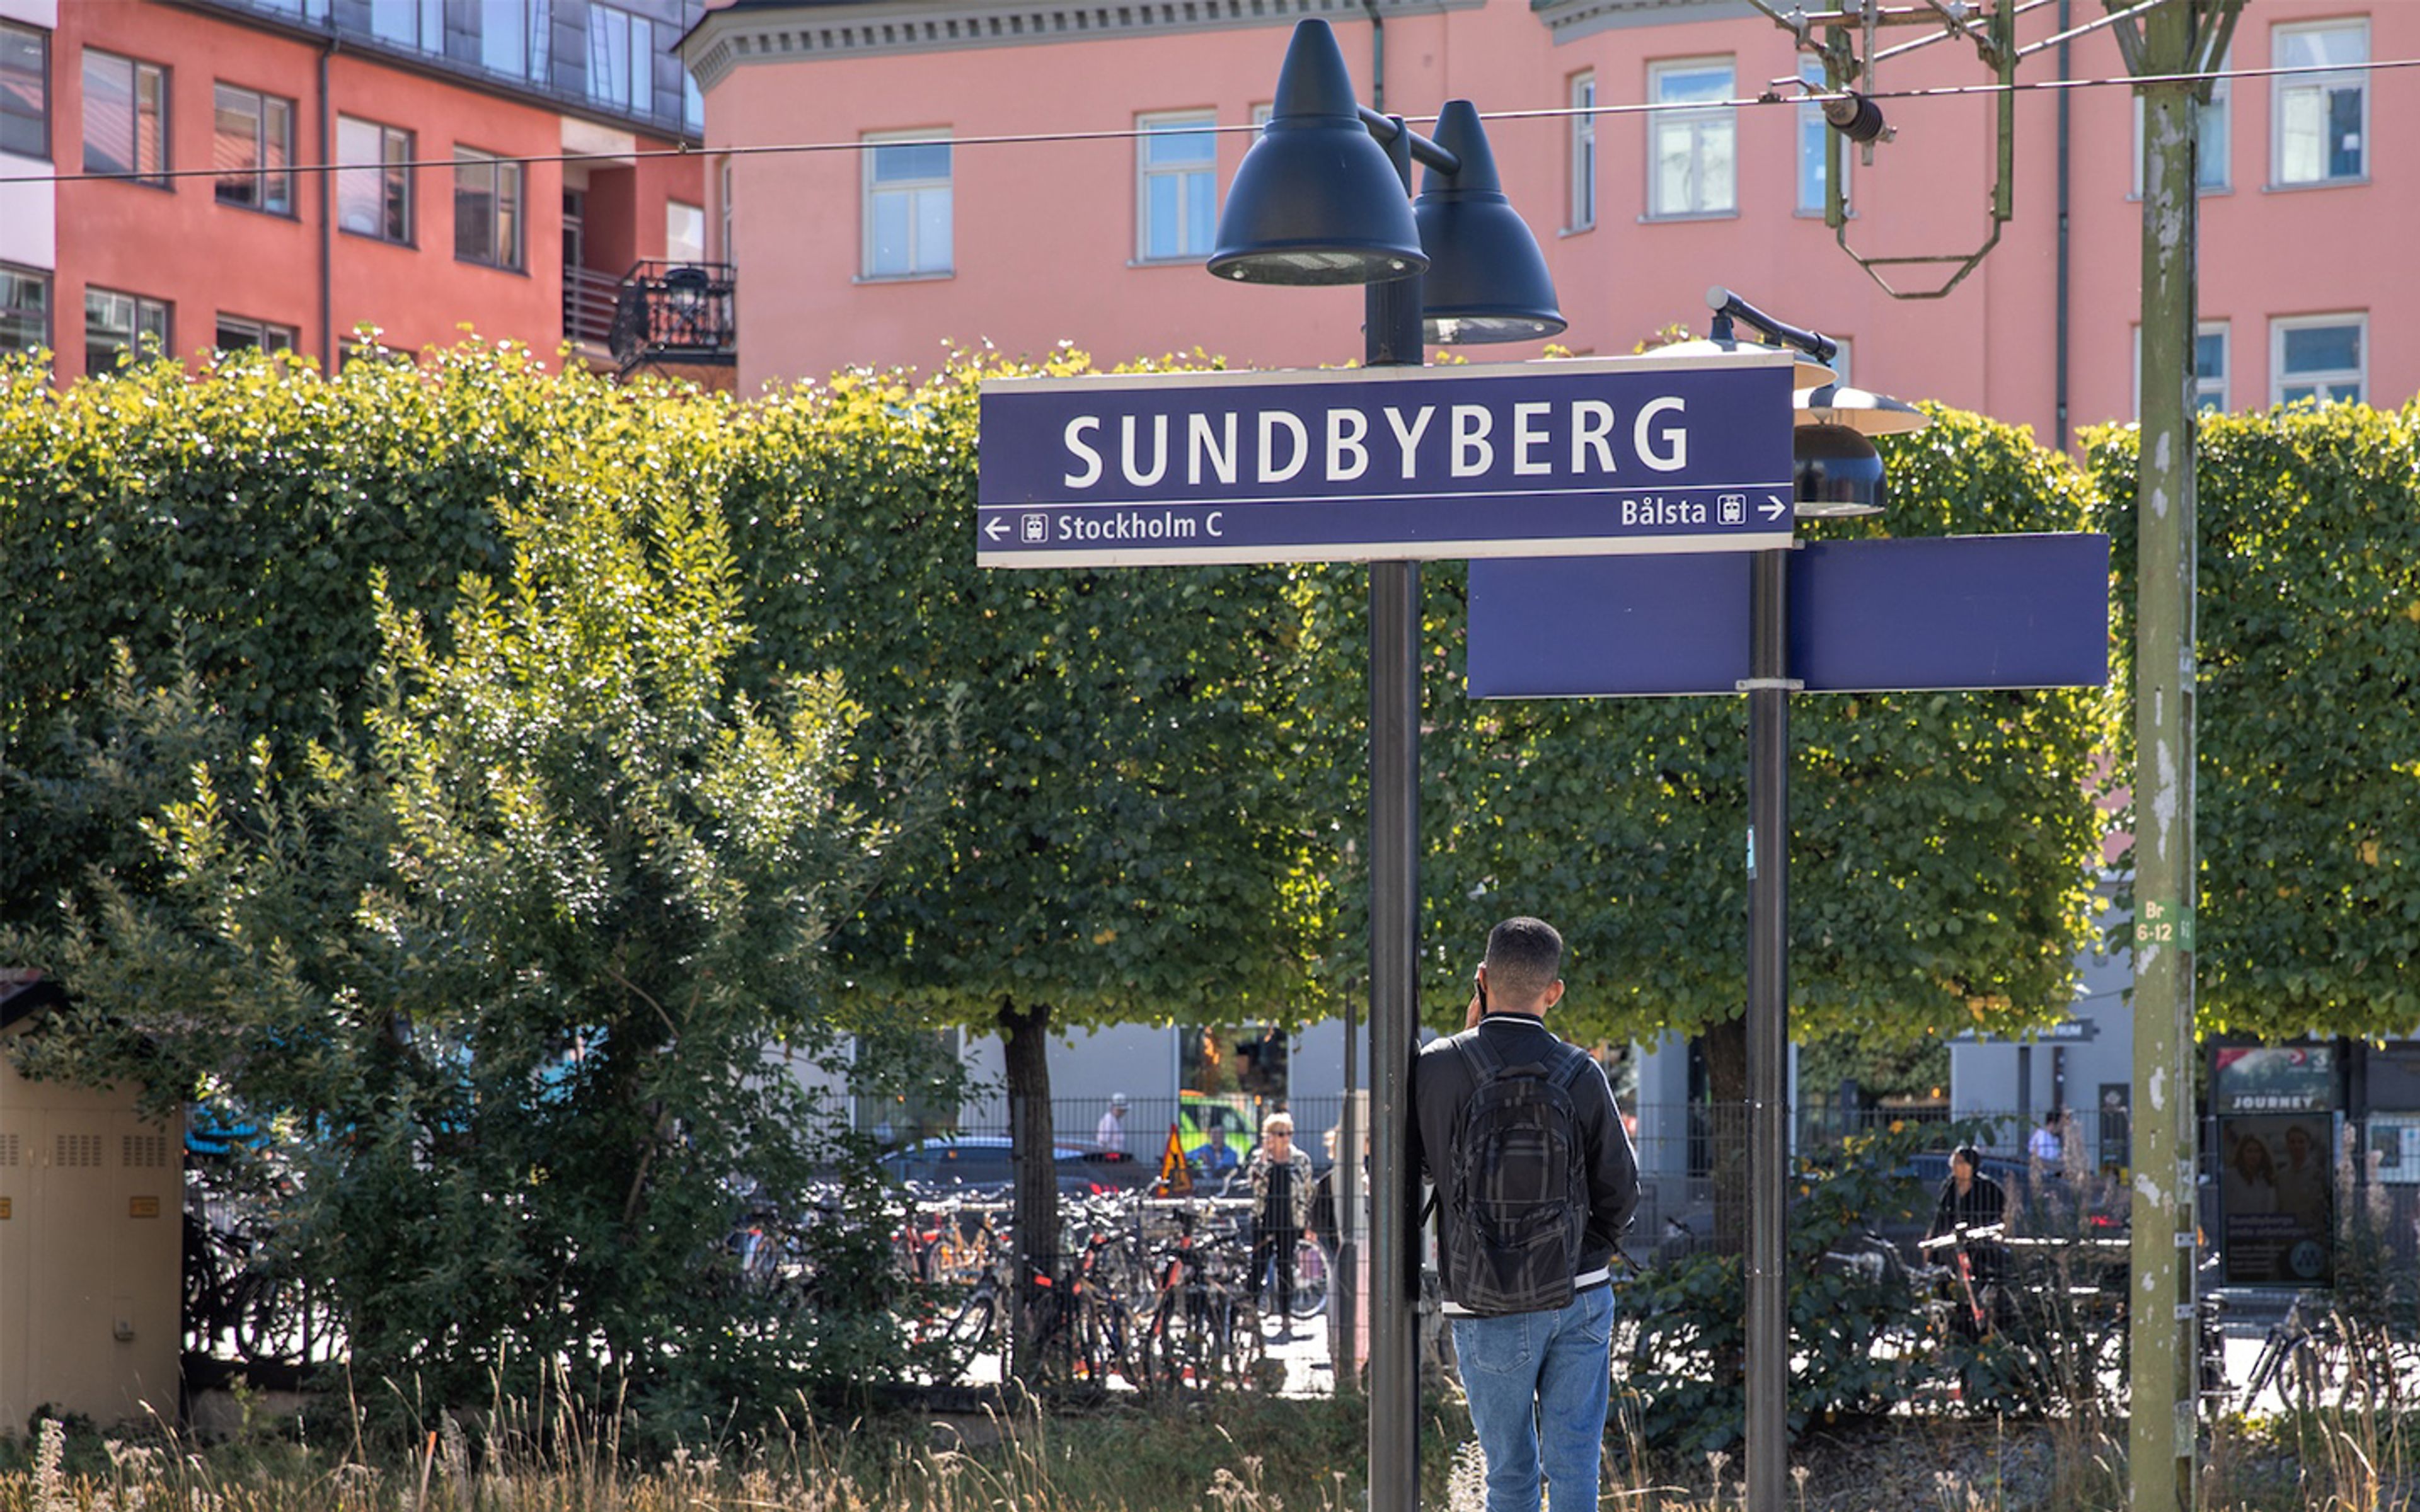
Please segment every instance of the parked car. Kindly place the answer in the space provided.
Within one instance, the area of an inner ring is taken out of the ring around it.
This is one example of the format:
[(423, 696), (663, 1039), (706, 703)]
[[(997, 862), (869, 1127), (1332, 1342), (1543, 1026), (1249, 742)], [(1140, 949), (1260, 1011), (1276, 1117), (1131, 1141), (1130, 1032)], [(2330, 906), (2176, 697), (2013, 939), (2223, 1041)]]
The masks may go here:
[[(1014, 1180), (1014, 1148), (1007, 1136), (971, 1134), (934, 1136), (882, 1157), (883, 1167), (897, 1180), (984, 1195), (1006, 1194)], [(1078, 1195), (1146, 1185), (1156, 1177), (1156, 1165), (1127, 1153), (1106, 1150), (1094, 1146), (1062, 1143), (1055, 1148), (1054, 1162), (1062, 1193)]]

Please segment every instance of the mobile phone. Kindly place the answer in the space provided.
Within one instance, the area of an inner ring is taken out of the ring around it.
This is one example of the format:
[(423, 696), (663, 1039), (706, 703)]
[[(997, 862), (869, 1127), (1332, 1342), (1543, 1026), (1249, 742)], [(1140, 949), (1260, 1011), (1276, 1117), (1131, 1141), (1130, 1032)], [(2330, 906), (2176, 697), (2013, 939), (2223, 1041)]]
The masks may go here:
[(1488, 996), (1483, 975), (1478, 972), (1474, 972), (1474, 983), (1480, 1006), (1481, 1018), (1486, 1017), (1489, 1012)]

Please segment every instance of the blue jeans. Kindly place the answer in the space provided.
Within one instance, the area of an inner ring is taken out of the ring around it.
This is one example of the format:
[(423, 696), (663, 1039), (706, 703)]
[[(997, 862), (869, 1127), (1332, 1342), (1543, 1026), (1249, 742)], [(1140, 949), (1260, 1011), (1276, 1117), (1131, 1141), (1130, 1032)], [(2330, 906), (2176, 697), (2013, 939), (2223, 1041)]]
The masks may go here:
[(1535, 1512), (1540, 1505), (1541, 1468), (1550, 1489), (1549, 1512), (1596, 1512), (1603, 1436), (1609, 1399), (1609, 1343), (1613, 1308), (1611, 1288), (1602, 1286), (1580, 1294), (1563, 1309), (1493, 1318), (1456, 1317), (1452, 1320), (1453, 1338), (1473, 1426), (1486, 1461), (1486, 1512)]

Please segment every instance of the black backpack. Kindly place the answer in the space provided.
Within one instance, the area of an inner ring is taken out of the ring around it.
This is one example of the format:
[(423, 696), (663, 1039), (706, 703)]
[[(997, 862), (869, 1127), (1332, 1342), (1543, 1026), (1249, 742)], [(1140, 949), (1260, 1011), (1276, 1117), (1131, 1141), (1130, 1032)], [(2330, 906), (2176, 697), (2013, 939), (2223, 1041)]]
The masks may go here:
[(1450, 1156), (1454, 1197), (1444, 1237), (1450, 1296), (1471, 1314), (1496, 1316), (1562, 1308), (1573, 1299), (1589, 1211), (1588, 1159), (1570, 1087), (1592, 1063), (1584, 1053), (1544, 1035), (1536, 1036), (1556, 1053), (1548, 1059), (1509, 1063), (1477, 1028), (1457, 1037), (1476, 1073), (1476, 1087), (1454, 1117)]

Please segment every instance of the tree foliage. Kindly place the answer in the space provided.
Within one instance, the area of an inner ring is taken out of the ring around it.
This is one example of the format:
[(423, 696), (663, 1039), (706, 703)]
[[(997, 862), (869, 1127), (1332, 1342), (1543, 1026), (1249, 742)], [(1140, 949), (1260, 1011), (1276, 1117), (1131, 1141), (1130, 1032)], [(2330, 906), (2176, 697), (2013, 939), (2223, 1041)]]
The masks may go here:
[[(1323, 764), (1317, 720), (1357, 717), (1305, 706), (1305, 666), (1325, 650), (1307, 629), (1303, 576), (1280, 567), (1003, 571), (976, 566), (972, 532), (979, 384), (1014, 370), (967, 358), (929, 380), (856, 374), (750, 414), (731, 489), (766, 655), (840, 671), (856, 696), (886, 717), (865, 732), (868, 752), (882, 759), (916, 716), (954, 699), (961, 736), (947, 814), (892, 856), (880, 885), (841, 932), (838, 946), (854, 990), (1007, 1041), (1012, 1127), (1023, 1154), (1016, 1230), (1037, 1260), (1053, 1245), (1047, 1041), (1086, 1026), (1242, 1018), (1298, 1022), (1325, 1009), (1311, 968), (1326, 925), (1340, 793)], [(1080, 372), (1076, 355), (1050, 371)]]
[[(2420, 803), (2420, 717), (2412, 689), (2420, 640), (2420, 413), (2333, 405), (2201, 419), (2198, 431), (2195, 624), (2197, 914), (2195, 949), (2201, 1027), (2276, 1038), (2316, 1034), (2408, 1035), (2420, 1024), (2420, 985), (2411, 967), (2420, 949), (2420, 863), (2410, 817)], [(2095, 432), (2087, 449), (2117, 566), (2118, 686), (2133, 687), (2138, 436), (2127, 427)], [(2120, 728), (2121, 773), (2133, 771), (2132, 706)]]
[[(1565, 1033), (1624, 1040), (1699, 1031), (1737, 1019), (1745, 998), (1746, 717), (1742, 698), (1475, 702), (1464, 696), (1465, 572), (1430, 566), (1422, 642), (1422, 1002), (1432, 1026), (1457, 1027), (1486, 931), (1498, 918), (1528, 912), (1556, 922), (1569, 943), (1569, 995), (1556, 1015)], [(2101, 829), (2089, 795), (2095, 753), (2105, 744), (2104, 700), (2095, 691), (1802, 696), (1792, 699), (1791, 951), (1793, 1033), (1903, 1045), (1968, 1028), (2012, 1030), (2064, 1015), (2074, 953), (2090, 936), (2090, 886)], [(2022, 431), (1961, 412), (1934, 409), (1931, 429), (1884, 441), (1891, 496), (1884, 523), (1827, 526), (1833, 533), (1906, 536), (2082, 528), (2082, 480)], [(1351, 585), (1340, 578), (1328, 639), (1350, 641), (1360, 633)]]
[[(270, 1122), (272, 1158), (294, 1177), (276, 1239), (299, 1271), (331, 1288), (359, 1380), (404, 1382), (442, 1405), (536, 1389), (551, 1365), (580, 1389), (623, 1392), (659, 1423), (688, 1423), (894, 1374), (908, 1357), (886, 1301), (880, 1224), (830, 1225), (816, 1273), (823, 1307), (741, 1286), (727, 1238), (753, 1200), (783, 1204), (848, 1148), (845, 1098), (816, 1097), (772, 1049), (829, 1063), (843, 1028), (895, 1039), (896, 1016), (831, 993), (825, 945), (933, 791), (927, 746), (945, 719), (898, 729), (881, 758), (861, 764), (853, 741), (865, 715), (831, 674), (802, 672), (760, 694), (735, 682), (733, 657), (751, 636), (720, 496), (731, 447), (721, 406), (538, 375), (508, 353), (411, 379), (528, 407), (509, 440), (519, 481), (485, 506), (506, 571), (462, 578), (440, 629), (373, 573), (362, 584), (376, 658), (365, 668), (363, 732), (323, 716), (307, 740), (248, 734), (247, 680), (184, 666), (150, 682), (129, 648), (79, 765), (104, 811), (140, 813), (147, 872), (96, 869), (58, 927), (0, 939), (0, 951), (57, 971), (75, 1005), (23, 1050), (29, 1072), (142, 1085), (157, 1103), (207, 1094)], [(59, 407), (122, 404), (110, 380), (76, 389)], [(311, 374), (254, 375), (260, 382), (318, 389)]]

